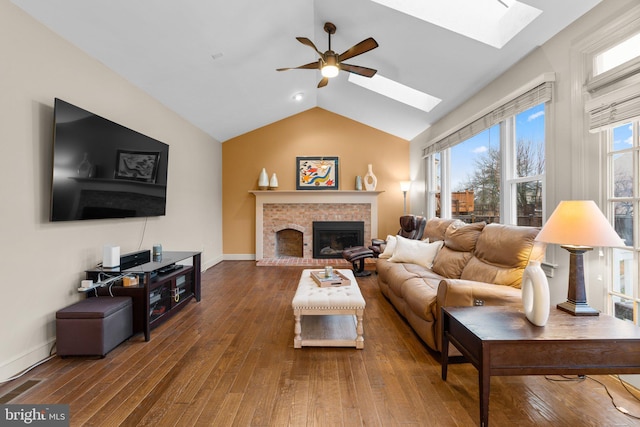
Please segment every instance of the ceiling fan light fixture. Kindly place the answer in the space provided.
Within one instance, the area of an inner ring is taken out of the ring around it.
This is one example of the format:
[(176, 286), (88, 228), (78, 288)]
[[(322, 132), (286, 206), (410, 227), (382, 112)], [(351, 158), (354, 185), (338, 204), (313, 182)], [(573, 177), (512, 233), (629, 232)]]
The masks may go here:
[(353, 46), (341, 54), (338, 54), (331, 49), (331, 35), (336, 32), (336, 26), (328, 21), (323, 28), (328, 34), (328, 50), (323, 53), (319, 50), (312, 41), (305, 37), (295, 37), (299, 42), (311, 48), (320, 56), (318, 61), (291, 68), (278, 68), (277, 71), (284, 71), (294, 69), (305, 69), (320, 70), (323, 77), (318, 84), (317, 88), (325, 87), (328, 83), (330, 78), (336, 77), (342, 71), (358, 74), (367, 77), (372, 77), (376, 74), (377, 70), (369, 68), (345, 63), (344, 61), (369, 51), (378, 47), (378, 43), (371, 37), (368, 38)]
[(321, 73), (323, 77), (332, 78), (337, 76), (339, 72), (339, 68), (335, 65), (327, 64), (322, 67), (321, 72)]

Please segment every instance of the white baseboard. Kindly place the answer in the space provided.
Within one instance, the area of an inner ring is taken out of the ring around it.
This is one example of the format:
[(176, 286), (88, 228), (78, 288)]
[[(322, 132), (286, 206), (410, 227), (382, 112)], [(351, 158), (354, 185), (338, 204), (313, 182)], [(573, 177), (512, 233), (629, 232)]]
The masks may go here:
[(205, 271), (210, 268), (223, 261), (223, 256), (218, 256), (214, 258), (204, 261), (202, 261), (201, 268), (202, 271)]
[(621, 379), (634, 387), (638, 389), (640, 389), (640, 375), (632, 375), (629, 374), (625, 375), (620, 375)]
[(253, 254), (226, 254), (223, 256), (225, 260), (236, 261), (251, 260), (255, 260), (257, 255)]
[(16, 375), (35, 364), (49, 357), (51, 349), (56, 339), (51, 339), (46, 343), (26, 352), (7, 362), (0, 366), (0, 381), (5, 380)]

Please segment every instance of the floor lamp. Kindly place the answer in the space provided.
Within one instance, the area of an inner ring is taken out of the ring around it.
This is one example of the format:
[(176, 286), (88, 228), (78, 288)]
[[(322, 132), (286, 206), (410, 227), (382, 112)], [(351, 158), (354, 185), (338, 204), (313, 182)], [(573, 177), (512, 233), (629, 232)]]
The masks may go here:
[(548, 219), (535, 240), (553, 244), (559, 244), (570, 253), (570, 264), (568, 290), (568, 298), (566, 302), (556, 305), (560, 309), (577, 316), (596, 316), (600, 313), (587, 304), (584, 276), (584, 263), (583, 254), (595, 247), (622, 247), (626, 245), (597, 206), (594, 201), (580, 200), (578, 201), (562, 201)]
[(401, 191), (403, 192), (404, 198), (404, 206), (403, 215), (406, 215), (407, 211), (406, 206), (406, 197), (407, 193), (409, 190), (411, 185), (411, 181), (401, 181), (400, 184)]

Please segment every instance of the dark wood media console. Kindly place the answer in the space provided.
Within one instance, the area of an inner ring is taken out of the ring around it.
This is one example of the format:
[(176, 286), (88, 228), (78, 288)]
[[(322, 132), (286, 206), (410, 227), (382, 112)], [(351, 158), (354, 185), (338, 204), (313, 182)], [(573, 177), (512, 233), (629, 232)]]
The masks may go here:
[[(101, 287), (97, 287), (87, 292), (88, 296), (131, 296), (133, 304), (133, 333), (144, 332), (145, 340), (149, 342), (151, 329), (159, 325), (174, 315), (192, 299), (201, 301), (201, 252), (170, 252), (165, 251), (162, 255), (162, 260), (149, 262), (122, 270), (118, 269), (106, 269), (98, 268), (86, 271), (86, 277), (96, 282), (124, 273), (135, 275), (140, 279), (138, 285), (125, 287), (120, 280), (114, 282)], [(176, 266), (191, 258), (191, 265), (184, 265), (173, 270), (167, 271), (167, 267)]]

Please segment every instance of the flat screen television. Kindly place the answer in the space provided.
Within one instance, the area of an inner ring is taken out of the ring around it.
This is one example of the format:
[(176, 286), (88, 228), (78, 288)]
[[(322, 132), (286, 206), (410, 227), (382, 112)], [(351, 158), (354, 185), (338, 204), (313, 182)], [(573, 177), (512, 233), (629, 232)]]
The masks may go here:
[(166, 206), (166, 190), (168, 171), (168, 157), (169, 145), (113, 122), (62, 100), (56, 97), (54, 109), (53, 168), (50, 221), (66, 221), (91, 219), (165, 216)]

